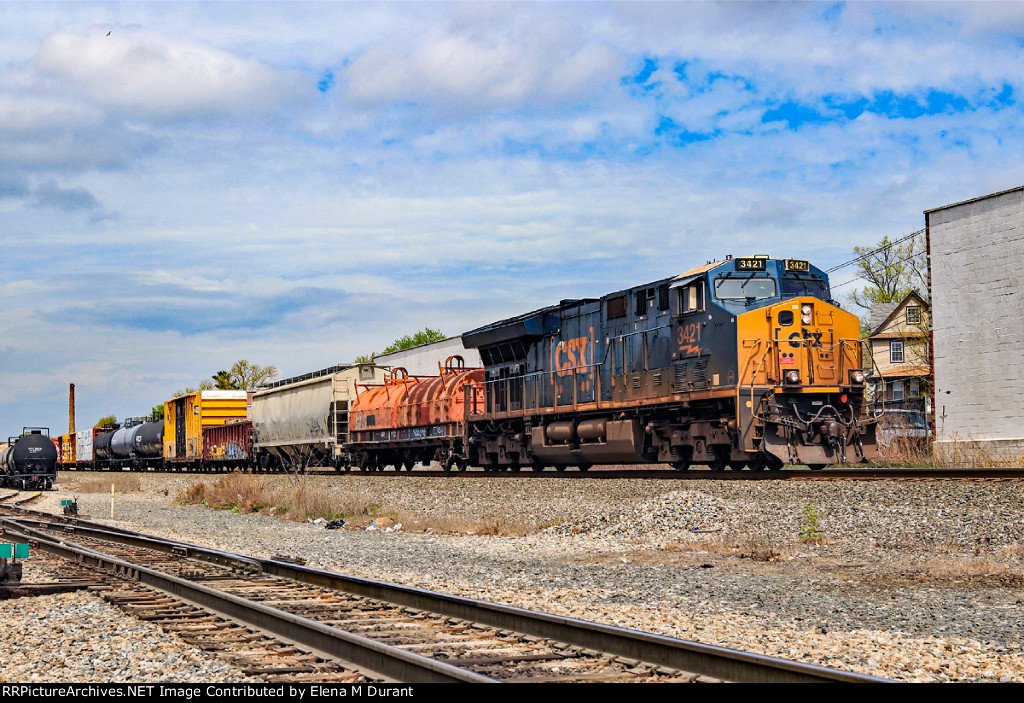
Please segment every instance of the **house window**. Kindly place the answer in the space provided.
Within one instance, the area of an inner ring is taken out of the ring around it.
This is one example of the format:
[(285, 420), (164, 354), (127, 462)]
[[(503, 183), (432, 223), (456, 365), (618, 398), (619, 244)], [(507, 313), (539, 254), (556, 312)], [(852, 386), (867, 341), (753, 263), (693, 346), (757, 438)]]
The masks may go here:
[(901, 340), (896, 340), (891, 342), (890, 343), (890, 363), (904, 363), (904, 342)]
[(904, 400), (904, 382), (901, 380), (891, 382), (891, 401), (900, 401)]
[(906, 309), (906, 323), (909, 325), (913, 325), (920, 324), (921, 320), (920, 311), (920, 306), (908, 306)]
[(907, 394), (909, 398), (920, 398), (920, 379), (912, 379), (907, 382)]

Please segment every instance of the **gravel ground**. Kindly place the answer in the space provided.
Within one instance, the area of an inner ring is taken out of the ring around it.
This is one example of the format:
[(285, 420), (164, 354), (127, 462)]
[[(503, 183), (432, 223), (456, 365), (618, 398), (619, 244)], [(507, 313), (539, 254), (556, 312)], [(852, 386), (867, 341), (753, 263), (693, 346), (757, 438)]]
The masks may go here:
[[(119, 494), (115, 508), (115, 524), (220, 548), (265, 556), (302, 556), (312, 566), (877, 675), (911, 681), (1024, 681), (1024, 482), (839, 482), (592, 480), (546, 478), (462, 479), (376, 476), (308, 477), (304, 481), (342, 506), (367, 505), (403, 528), (326, 530), (320, 525), (267, 515), (179, 504), (177, 500), (196, 481), (214, 482), (217, 478), (143, 475), (139, 489)], [(59, 490), (35, 505), (50, 510), (96, 477), (62, 474)], [(108, 522), (110, 495), (78, 492), (81, 511)], [(19, 631), (0, 623), (0, 646), (7, 647)], [(80, 596), (51, 596), (52, 602), (78, 608)], [(266, 479), (282, 490), (298, 487), (293, 478)], [(144, 680), (133, 673), (110, 669), (112, 680)], [(206, 680), (231, 680), (231, 675), (209, 671)], [(41, 660), (38, 671), (55, 671)], [(10, 680), (28, 680), (7, 671)]]

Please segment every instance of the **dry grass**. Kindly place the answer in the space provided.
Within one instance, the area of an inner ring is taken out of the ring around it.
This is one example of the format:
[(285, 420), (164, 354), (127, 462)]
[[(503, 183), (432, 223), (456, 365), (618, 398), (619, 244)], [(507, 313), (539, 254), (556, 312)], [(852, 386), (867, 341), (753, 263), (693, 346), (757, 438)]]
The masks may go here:
[(461, 534), (521, 536), (537, 530), (539, 526), (523, 524), (496, 517), (466, 518), (423, 515), (388, 505), (386, 499), (324, 485), (301, 476), (289, 478), (283, 482), (269, 480), (265, 477), (235, 472), (210, 481), (195, 480), (176, 497), (182, 503), (207, 505), (213, 508), (237, 512), (270, 514), (300, 522), (320, 518), (331, 520), (341, 518), (350, 526), (367, 526), (372, 522), (380, 526), (401, 523), (404, 531)]
[(771, 538), (761, 535), (739, 535), (730, 537), (710, 536), (706, 539), (681, 542), (670, 542), (665, 547), (666, 551), (682, 553), (707, 553), (733, 557), (761, 562), (771, 562), (780, 560), (787, 549), (782, 544)]
[(926, 581), (945, 582), (962, 582), (967, 581), (980, 584), (1018, 587), (1024, 584), (1024, 570), (992, 557), (982, 556), (962, 556), (950, 558), (929, 558), (922, 561), (910, 561), (893, 564), (892, 572), (907, 575)]
[(138, 476), (131, 474), (113, 474), (108, 478), (95, 478), (83, 481), (73, 487), (73, 492), (84, 494), (110, 493), (112, 483), (116, 493), (121, 493), (141, 490), (141, 482)]
[(933, 466), (932, 456), (928, 443), (919, 438), (907, 437), (896, 437), (878, 445), (878, 450), (873, 463), (890, 467), (929, 467)]
[(1012, 447), (1007, 447), (1002, 451), (997, 447), (986, 441), (973, 439), (972, 437), (960, 438), (954, 436), (950, 438), (956, 441), (937, 445), (935, 463), (939, 466), (954, 468), (1013, 468), (1024, 467), (1024, 452)]

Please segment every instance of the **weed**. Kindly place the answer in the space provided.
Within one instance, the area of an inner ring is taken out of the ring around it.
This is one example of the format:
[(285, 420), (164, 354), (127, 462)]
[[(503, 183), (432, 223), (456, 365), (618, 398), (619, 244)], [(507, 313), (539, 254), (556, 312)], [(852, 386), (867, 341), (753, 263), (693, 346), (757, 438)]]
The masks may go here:
[(823, 535), (820, 523), (822, 515), (820, 509), (814, 506), (807, 504), (804, 508), (801, 519), (800, 534), (800, 541), (807, 543), (818, 543), (822, 541)]
[(130, 474), (122, 474), (109, 478), (100, 478), (88, 480), (78, 485), (76, 489), (78, 493), (88, 494), (103, 493), (109, 494), (112, 483), (116, 493), (122, 493), (130, 491), (137, 491), (141, 490), (141, 482), (138, 477)]

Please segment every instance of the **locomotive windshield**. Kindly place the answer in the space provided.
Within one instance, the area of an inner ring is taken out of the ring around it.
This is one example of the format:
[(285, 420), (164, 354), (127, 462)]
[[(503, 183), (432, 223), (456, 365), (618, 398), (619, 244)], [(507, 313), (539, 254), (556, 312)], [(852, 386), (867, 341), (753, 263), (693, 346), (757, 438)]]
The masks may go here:
[(715, 293), (717, 298), (721, 300), (735, 299), (740, 300), (757, 300), (777, 296), (775, 281), (772, 277), (749, 275), (732, 276), (728, 274), (715, 280)]
[(807, 295), (819, 298), (825, 300), (829, 299), (827, 286), (824, 281), (816, 277), (805, 275), (791, 274), (787, 274), (783, 276), (781, 283), (783, 296), (798, 295)]

